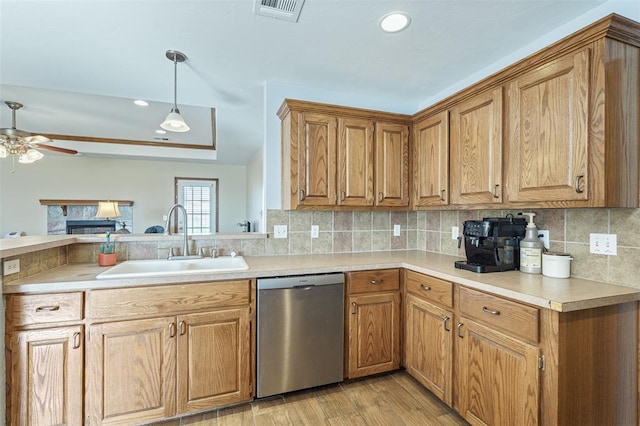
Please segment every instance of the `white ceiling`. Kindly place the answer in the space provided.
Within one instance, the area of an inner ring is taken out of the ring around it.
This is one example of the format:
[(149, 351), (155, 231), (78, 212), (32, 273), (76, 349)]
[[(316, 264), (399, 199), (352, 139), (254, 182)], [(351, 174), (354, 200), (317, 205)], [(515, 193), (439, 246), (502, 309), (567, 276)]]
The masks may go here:
[[(147, 1), (54, 1), (0, 0), (0, 84), (172, 103), (173, 97), (173, 64), (164, 56), (167, 49), (181, 50), (189, 59), (178, 67), (178, 104), (215, 108), (217, 112), (217, 163), (245, 165), (264, 140), (264, 84), (269, 81), (387, 99), (390, 105), (404, 105), (395, 112), (414, 113), (428, 99), (468, 76), (488, 66), (555, 28), (602, 4), (604, 0), (527, 1), (521, 0), (490, 1), (424, 0), (399, 1), (385, 0), (306, 0), (298, 24), (254, 15), (253, 0)], [(412, 17), (411, 27), (399, 34), (384, 34), (377, 27), (378, 18), (392, 10), (403, 10)], [(28, 104), (20, 114), (28, 114)]]

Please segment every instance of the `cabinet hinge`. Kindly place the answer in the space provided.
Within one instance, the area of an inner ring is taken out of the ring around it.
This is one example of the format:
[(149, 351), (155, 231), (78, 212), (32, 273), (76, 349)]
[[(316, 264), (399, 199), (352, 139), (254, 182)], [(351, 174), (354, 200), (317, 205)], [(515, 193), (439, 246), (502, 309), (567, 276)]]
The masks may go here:
[(542, 355), (538, 358), (538, 366), (539, 370), (544, 371), (545, 371), (545, 357), (546, 356)]

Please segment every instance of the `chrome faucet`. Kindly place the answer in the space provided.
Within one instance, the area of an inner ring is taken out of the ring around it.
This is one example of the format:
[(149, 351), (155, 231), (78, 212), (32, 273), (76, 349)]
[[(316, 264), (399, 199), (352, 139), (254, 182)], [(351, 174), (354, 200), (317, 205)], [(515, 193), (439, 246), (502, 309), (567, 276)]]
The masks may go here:
[(189, 256), (188, 239), (187, 214), (186, 210), (183, 205), (179, 204), (174, 204), (170, 209), (167, 215), (167, 220), (166, 222), (164, 235), (171, 235), (170, 228), (170, 223), (173, 212), (177, 209), (183, 213), (184, 221), (184, 239), (182, 252), (182, 256), (177, 256), (173, 255), (173, 250), (171, 250), (167, 260), (176, 259), (199, 258), (203, 257), (200, 255)]

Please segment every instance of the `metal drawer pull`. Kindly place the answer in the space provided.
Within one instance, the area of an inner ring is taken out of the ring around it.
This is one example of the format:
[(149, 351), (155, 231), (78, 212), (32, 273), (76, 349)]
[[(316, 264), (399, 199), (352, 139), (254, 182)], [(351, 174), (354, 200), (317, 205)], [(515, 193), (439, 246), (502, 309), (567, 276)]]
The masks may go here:
[(185, 335), (186, 331), (186, 325), (185, 321), (180, 321), (179, 324), (180, 334), (181, 336)]
[(80, 332), (75, 332), (73, 335), (73, 349), (76, 349), (80, 348), (81, 342), (81, 338), (80, 340), (81, 334)]
[(345, 191), (341, 191), (341, 201), (344, 201), (346, 197), (346, 195)]
[(441, 190), (441, 194), (440, 199), (441, 201), (445, 201), (445, 190), (443, 190), (445, 189)]
[(61, 308), (60, 307), (59, 305), (52, 305), (50, 306), (41, 306), (36, 308), (36, 312), (50, 312), (57, 311)]
[(176, 329), (175, 322), (174, 324), (173, 322), (169, 324), (169, 337), (171, 338), (175, 337), (176, 333)]
[(374, 279), (370, 281), (370, 284), (374, 285), (379, 284), (380, 284), (384, 281), (383, 279), (377, 280)]
[(493, 198), (500, 198), (498, 192), (498, 188), (501, 186), (498, 184), (496, 184), (494, 185)]
[(449, 332), (451, 331), (450, 328), (447, 327), (450, 319), (449, 317), (445, 317), (441, 320), (443, 321), (443, 326), (445, 331)]
[(575, 180), (575, 189), (576, 193), (582, 193), (585, 191), (581, 189), (580, 188), (580, 180), (584, 178), (584, 175), (578, 175)]
[(425, 286), (424, 284), (420, 284), (420, 287), (422, 290), (429, 291), (431, 290), (431, 287), (429, 286)]
[(384, 197), (384, 196), (383, 192), (379, 192), (378, 196), (378, 200), (379, 202), (383, 201)]
[(355, 302), (352, 302), (351, 305), (351, 313), (354, 314), (356, 313), (356, 306), (357, 306)]
[(488, 309), (487, 307), (483, 307), (483, 311), (490, 314), (495, 315), (500, 315), (500, 311)]
[(300, 190), (299, 193), (299, 201), (304, 201), (305, 197), (305, 192), (304, 190)]
[(461, 329), (464, 324), (459, 322), (457, 325), (457, 334), (459, 338), (464, 338), (464, 337), (461, 333)]

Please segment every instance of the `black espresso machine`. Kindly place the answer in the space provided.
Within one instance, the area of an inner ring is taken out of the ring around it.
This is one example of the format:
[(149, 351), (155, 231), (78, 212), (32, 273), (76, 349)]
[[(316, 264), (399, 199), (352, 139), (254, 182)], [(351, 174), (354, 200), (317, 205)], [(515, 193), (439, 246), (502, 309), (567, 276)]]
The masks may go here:
[[(519, 269), (520, 252), (519, 243), (524, 238), (527, 221), (523, 218), (515, 218), (510, 215), (506, 217), (491, 217), (480, 220), (469, 220), (464, 222), (463, 235), (467, 261), (455, 261), (455, 268), (469, 270), (475, 272), (493, 272), (513, 270)], [(461, 239), (458, 240), (458, 247), (460, 247)]]

